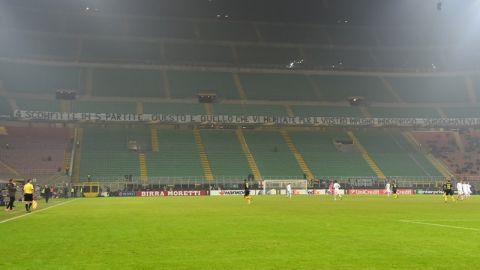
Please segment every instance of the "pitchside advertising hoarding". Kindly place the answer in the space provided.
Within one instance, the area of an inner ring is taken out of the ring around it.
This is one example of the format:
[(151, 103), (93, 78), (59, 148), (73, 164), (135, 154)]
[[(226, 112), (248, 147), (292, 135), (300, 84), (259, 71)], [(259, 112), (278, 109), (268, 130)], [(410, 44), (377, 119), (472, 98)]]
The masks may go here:
[(140, 197), (157, 197), (176, 196), (205, 196), (209, 193), (205, 190), (197, 190), (193, 191), (189, 190), (191, 191), (139, 191), (135, 193), (135, 196)]
[(213, 124), (270, 125), (293, 126), (349, 126), (372, 127), (475, 127), (480, 127), (480, 118), (367, 118), (345, 117), (294, 117), (282, 116), (234, 115), (202, 115), (180, 114), (144, 114), (122, 113), (74, 113), (20, 110), (15, 110), (13, 117), (18, 120), (34, 121), (45, 121), (92, 122), (148, 122), (178, 124)]
[[(386, 194), (386, 190), (384, 189), (348, 189), (347, 192), (347, 194), (352, 195), (384, 195)], [(411, 189), (397, 189), (397, 194), (402, 195), (413, 195), (415, 194), (415, 190)]]

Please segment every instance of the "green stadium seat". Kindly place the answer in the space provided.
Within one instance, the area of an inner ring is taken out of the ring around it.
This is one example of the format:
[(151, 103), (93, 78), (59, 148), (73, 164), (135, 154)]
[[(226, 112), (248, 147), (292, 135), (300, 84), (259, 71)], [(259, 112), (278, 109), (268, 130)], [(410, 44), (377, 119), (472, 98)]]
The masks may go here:
[(448, 117), (453, 118), (480, 118), (480, 107), (444, 107), (442, 109)]
[(328, 34), (329, 34), (334, 45), (349, 46), (372, 46), (376, 45), (375, 39), (371, 31), (367, 28), (355, 27), (350, 27), (332, 26), (327, 28)]
[(459, 103), (468, 101), (467, 88), (464, 78), (451, 76), (443, 76), (441, 77), (385, 77), (403, 100), (412, 103), (418, 103), (429, 102), (442, 103), (457, 102)]
[(289, 134), (297, 149), (301, 154), (312, 172), (316, 177), (333, 176), (371, 176), (375, 175), (359, 152), (354, 149), (343, 152), (338, 150), (334, 143), (335, 140), (349, 140), (348, 136), (343, 130), (337, 129), (329, 129), (320, 131), (289, 131)]
[(162, 19), (146, 18), (127, 18), (128, 26), (128, 35), (136, 37), (147, 37), (168, 38), (191, 39), (195, 39), (194, 27), (192, 22), (188, 21)]
[(164, 96), (163, 82), (162, 80), (161, 71), (153, 70), (129, 69), (94, 68), (93, 71), (93, 78), (92, 87), (94, 96), (102, 96), (141, 97), (160, 97)]
[(164, 114), (184, 114), (201, 115), (206, 114), (205, 108), (204, 108), (203, 104), (193, 103), (164, 103), (144, 102), (143, 105), (144, 109), (144, 113), (153, 114), (153, 113)]
[(263, 178), (266, 179), (299, 178), (303, 178), (303, 173), (293, 155), (281, 135), (277, 130), (271, 131), (259, 131), (245, 130), (244, 135), (247, 143)]
[(119, 27), (119, 20), (109, 16), (83, 15), (71, 15), (65, 22), (65, 32), (73, 34), (79, 34), (102, 35), (110, 36), (115, 35), (125, 35), (126, 33), (125, 27)]
[(243, 45), (241, 46), (236, 46), (237, 53), (238, 57), (238, 63), (242, 65), (249, 66), (279, 67), (283, 68), (293, 61), (299, 61), (303, 59), (298, 48), (281, 48), (277, 47), (257, 46), (251, 46)]
[(203, 171), (192, 131), (187, 130), (158, 129), (159, 147), (160, 152), (150, 152), (146, 153), (148, 173), (150, 177), (167, 177), (184, 176), (195, 177), (199, 179), (203, 179)]
[(368, 107), (368, 111), (375, 117), (394, 118), (439, 118), (441, 117), (438, 112), (435, 108), (421, 107), (375, 107), (371, 106), (373, 107)]
[(11, 92), (26, 92), (42, 94), (54, 94), (56, 90), (66, 89), (71, 90), (75, 90), (81, 94), (83, 91), (83, 83), (81, 82), (82, 74), (82, 69), (71, 67), (62, 67), (39, 65), (18, 64), (0, 63), (0, 81), (2, 81), (4, 89)]
[(442, 56), (438, 51), (431, 49), (377, 49), (372, 51), (372, 54), (376, 57), (379, 67), (382, 68), (392, 70), (412, 70), (433, 71), (437, 69), (445, 67), (445, 64), (443, 63)]
[(354, 96), (361, 96), (366, 98), (371, 101), (386, 102), (395, 102), (394, 98), (388, 91), (378, 77), (368, 76), (345, 76), (333, 75), (335, 76), (317, 75), (319, 76), (311, 76), (317, 83), (321, 91), (322, 96), (325, 100), (332, 101), (346, 101), (347, 97)]
[(136, 103), (132, 102), (117, 102), (95, 101), (77, 101), (73, 103), (72, 109), (74, 112), (95, 113), (136, 113)]
[(424, 155), (414, 149), (403, 137), (399, 131), (390, 130), (386, 131), (379, 129), (363, 129), (354, 132), (360, 142), (367, 150), (372, 158), (378, 165), (385, 175), (390, 176), (416, 176), (420, 177), (429, 176), (442, 176), (425, 157)]
[(302, 105), (292, 105), (291, 107), (293, 112), (295, 116), (306, 117), (362, 117), (362, 114), (358, 107), (336, 106), (324, 106)]
[(232, 73), (224, 72), (213, 72), (191, 71), (168, 71), (167, 74), (170, 84), (171, 92), (172, 97), (179, 98), (197, 98), (197, 94), (201, 92), (216, 93), (218, 98), (227, 99), (239, 99), (239, 94), (234, 82)]
[(316, 98), (312, 87), (305, 76), (301, 75), (283, 74), (264, 74), (242, 73), (239, 76), (247, 97), (250, 99), (277, 100), (311, 100)]
[(2, 27), (28, 31), (51, 32), (60, 32), (61, 28), (62, 17), (54, 13), (47, 13), (47, 14), (43, 11), (30, 9), (14, 8), (9, 8), (8, 11), (2, 12)]
[(197, 64), (212, 65), (233, 65), (234, 61), (232, 51), (230, 47), (225, 45), (196, 44), (191, 43), (165, 42), (165, 50), (166, 60), (171, 64), (184, 64), (193, 65)]
[(242, 148), (236, 136), (235, 131), (231, 130), (202, 130), (201, 132), (202, 138), (209, 161), (211, 167), (215, 178), (219, 179), (237, 176), (237, 179), (243, 179), (250, 171), (245, 155), (242, 150)]
[(421, 47), (426, 45), (427, 43), (422, 31), (417, 28), (407, 27), (387, 27), (381, 28), (379, 27), (374, 30), (379, 45), (382, 46), (399, 47), (412, 46)]
[(60, 101), (52, 99), (32, 99), (20, 98), (16, 98), (15, 100), (17, 105), (19, 109), (24, 110), (40, 111), (55, 112), (60, 112), (61, 108)]
[(163, 59), (161, 52), (160, 44), (152, 42), (129, 40), (117, 40), (113, 39), (109, 40), (99, 39), (83, 39), (81, 58), (88, 61), (103, 62), (128, 62), (151, 63), (161, 63)]
[(241, 41), (249, 41), (254, 42), (259, 40), (251, 23), (237, 22), (228, 21), (224, 22), (200, 21), (197, 23), (199, 30), (201, 38), (205, 40), (218, 40)]
[(305, 25), (294, 25), (272, 24), (264, 24), (258, 23), (257, 27), (262, 37), (266, 41), (284, 43), (300, 43), (323, 44), (329, 44), (328, 35), (324, 27), (319, 26)]
[(285, 106), (279, 105), (273, 105), (267, 104), (269, 105), (251, 104), (214, 104), (213, 107), (214, 114), (219, 115), (246, 115), (269, 116), (288, 116)]

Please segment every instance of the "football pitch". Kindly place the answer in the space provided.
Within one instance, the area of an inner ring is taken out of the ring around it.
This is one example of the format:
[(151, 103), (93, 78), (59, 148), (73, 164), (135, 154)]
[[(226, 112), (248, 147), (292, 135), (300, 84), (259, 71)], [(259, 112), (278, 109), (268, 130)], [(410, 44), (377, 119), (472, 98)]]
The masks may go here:
[(256, 196), (248, 206), (241, 196), (221, 197), (94, 198), (88, 199), (54, 200), (47, 205), (41, 202), (38, 209), (26, 215), (20, 202), (16, 203), (17, 209), (14, 213), (0, 212), (0, 269), (223, 269), (464, 269), (478, 269), (478, 252), (480, 248), (480, 197), (475, 196), (465, 201), (443, 203), (442, 196), (414, 196), (404, 196), (397, 199), (375, 196), (349, 196), (340, 201), (334, 201), (328, 196), (299, 196), (288, 199), (282, 196)]

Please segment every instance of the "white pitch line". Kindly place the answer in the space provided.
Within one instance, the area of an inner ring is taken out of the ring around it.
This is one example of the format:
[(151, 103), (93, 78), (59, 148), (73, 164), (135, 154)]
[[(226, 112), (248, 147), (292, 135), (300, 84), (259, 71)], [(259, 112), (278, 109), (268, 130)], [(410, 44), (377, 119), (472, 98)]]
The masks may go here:
[(74, 201), (78, 199), (74, 199), (65, 202), (53, 205), (46, 208), (44, 208), (34, 211), (30, 213), (26, 213), (22, 215), (18, 216), (8, 219), (1, 221), (0, 220), (0, 224), (5, 223), (9, 221), (15, 220), (26, 216), (29, 216), (36, 213), (41, 212), (54, 207), (66, 204)]
[(441, 227), (450, 228), (467, 230), (476, 231), (480, 231), (480, 229), (474, 228), (463, 227), (459, 226), (455, 226), (439, 224), (435, 223), (423, 222), (408, 220), (399, 220), (400, 222), (416, 224), (427, 225)]

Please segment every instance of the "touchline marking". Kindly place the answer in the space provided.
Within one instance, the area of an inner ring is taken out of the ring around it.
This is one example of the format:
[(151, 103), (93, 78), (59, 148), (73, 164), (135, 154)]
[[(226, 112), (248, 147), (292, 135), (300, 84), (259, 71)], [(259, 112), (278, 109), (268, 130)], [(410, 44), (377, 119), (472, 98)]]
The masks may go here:
[(457, 226), (446, 225), (433, 223), (423, 222), (416, 221), (410, 220), (399, 220), (400, 222), (416, 224), (427, 225), (441, 227), (450, 228), (467, 230), (476, 231), (480, 231), (480, 229), (474, 228), (463, 227)]
[(34, 211), (30, 213), (26, 213), (22, 215), (18, 216), (8, 219), (1, 221), (0, 220), (0, 224), (5, 223), (9, 221), (15, 220), (23, 217), (32, 215), (36, 213), (41, 212), (54, 207), (66, 204), (74, 201), (78, 199), (74, 199), (65, 202), (53, 205), (46, 208), (41, 209), (36, 211)]

